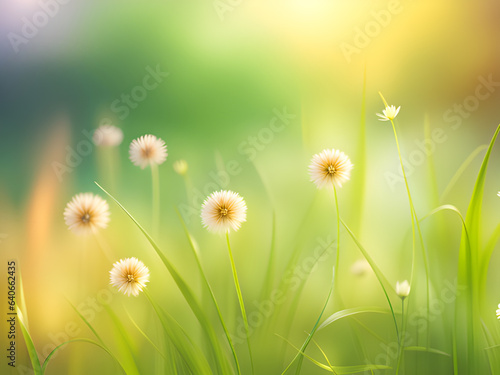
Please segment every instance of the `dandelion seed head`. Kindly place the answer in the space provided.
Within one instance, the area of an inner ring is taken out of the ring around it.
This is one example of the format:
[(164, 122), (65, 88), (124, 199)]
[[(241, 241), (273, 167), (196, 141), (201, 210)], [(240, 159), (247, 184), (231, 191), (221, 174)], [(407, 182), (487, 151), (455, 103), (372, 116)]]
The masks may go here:
[(218, 191), (211, 194), (203, 203), (201, 215), (203, 225), (209, 230), (215, 232), (226, 232), (232, 230), (237, 231), (240, 227), (242, 223), (246, 221), (246, 212), (247, 208), (244, 199), (237, 193), (230, 191)]
[(93, 141), (96, 146), (108, 147), (112, 147), (120, 145), (123, 140), (123, 133), (121, 129), (112, 125), (100, 125), (95, 131), (93, 135)]
[(166, 159), (168, 155), (167, 150), (167, 146), (163, 140), (153, 135), (145, 135), (132, 141), (130, 145), (129, 152), (130, 159), (134, 165), (141, 167), (143, 169), (149, 165), (158, 165), (163, 163)]
[(141, 291), (145, 288), (147, 282), (149, 282), (149, 269), (140, 261), (136, 257), (122, 259), (121, 260), (113, 264), (113, 268), (110, 272), (110, 284), (118, 288), (119, 291), (129, 296), (131, 295), (138, 296)]
[(318, 188), (322, 188), (326, 186), (330, 186), (334, 185), (340, 188), (350, 177), (350, 173), (353, 167), (353, 165), (345, 154), (339, 150), (331, 149), (325, 149), (321, 153), (313, 155), (309, 168), (309, 173), (312, 181), (316, 184)]
[(75, 196), (72, 199), (67, 205), (63, 214), (65, 222), (69, 229), (76, 234), (85, 235), (97, 232), (98, 229), (102, 228), (106, 228), (109, 221), (109, 207), (106, 201), (99, 196), (91, 193), (83, 193)]

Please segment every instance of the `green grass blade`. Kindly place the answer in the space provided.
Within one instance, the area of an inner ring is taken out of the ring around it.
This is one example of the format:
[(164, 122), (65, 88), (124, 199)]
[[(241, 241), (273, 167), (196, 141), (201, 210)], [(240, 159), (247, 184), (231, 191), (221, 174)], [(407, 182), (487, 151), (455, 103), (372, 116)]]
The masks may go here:
[(447, 197), (465, 171), (476, 157), (484, 150), (488, 149), (488, 145), (481, 145), (474, 150), (466, 159), (461, 165), (454, 175), (441, 195), (440, 202), (441, 202)]
[(126, 313), (129, 319), (134, 326), (139, 332), (149, 343), (165, 360), (167, 359), (164, 354), (158, 347), (149, 337), (139, 326), (131, 316), (127, 310)]
[(387, 370), (392, 368), (384, 365), (376, 365), (368, 364), (364, 365), (344, 366), (332, 366), (333, 368), (318, 361), (306, 354), (302, 352), (302, 351), (280, 335), (276, 335), (281, 338), (297, 351), (301, 354), (307, 359), (320, 368), (339, 375), (342, 374), (354, 374), (362, 372), (377, 370)]
[(426, 352), (440, 355), (444, 356), (451, 357), (451, 354), (447, 353), (446, 352), (431, 348), (416, 346), (408, 346), (403, 348), (405, 349), (403, 350), (407, 351)]
[(235, 264), (230, 244), (229, 237), (229, 230), (226, 233), (226, 238), (232, 271), (235, 286), (242, 316), (244, 322), (246, 338), (249, 354), (252, 371), (252, 374), (254, 374), (254, 364), (253, 355), (251, 347), (249, 328), (247, 316), (243, 298)]
[[(309, 334), (307, 338), (303, 344), (299, 352), (295, 356), (289, 364), (284, 370), (281, 375), (284, 375), (288, 371), (301, 354), (304, 354), (305, 349), (306, 349), (314, 335), (317, 330), (320, 321), (333, 293), (335, 284), (335, 271), (333, 271), (331, 286), (326, 300), (324, 305), (318, 318), (313, 328)], [(301, 361), (299, 361), (297, 368), (297, 372), (299, 373), (301, 365)]]
[(395, 291), (391, 284), (387, 280), (383, 273), (382, 273), (368, 253), (361, 244), (354, 234), (342, 219), (341, 222), (367, 261), (374, 272), (381, 286), (384, 293), (392, 314), (395, 327), (396, 334), (399, 344), (399, 331), (397, 322), (393, 307), (389, 296), (386, 287), (390, 289), (394, 294)]
[(213, 374), (208, 363), (200, 348), (191, 340), (189, 336), (175, 319), (154, 302), (148, 292), (145, 290), (145, 294), (157, 315), (165, 331), (186, 365), (194, 375)]
[(118, 360), (108, 349), (108, 348), (103, 345), (102, 344), (90, 339), (82, 338), (77, 338), (79, 339), (75, 339), (69, 340), (59, 345), (51, 351), (45, 360), (42, 367), (42, 373), (46, 373), (45, 372), (52, 356), (62, 347), (70, 343), (77, 342), (84, 342), (92, 344), (102, 349), (114, 359), (118, 364), (125, 374), (127, 374), (127, 373), (120, 362)]
[(104, 307), (114, 325), (116, 333), (118, 333), (114, 335), (115, 342), (121, 355), (122, 361), (126, 370), (127, 374), (135, 374), (139, 375), (139, 371), (134, 357), (134, 353), (137, 349), (133, 342), (130, 338), (127, 332), (128, 331), (124, 326), (118, 317), (114, 312), (109, 306), (110, 305), (105, 304)]
[[(480, 257), (480, 240), (481, 218), (482, 203), (484, 192), (486, 173), (492, 149), (500, 130), (500, 126), (498, 126), (493, 136), (479, 171), (467, 212), (466, 219), (466, 224), (469, 231), (468, 235), (470, 243), (470, 257), (467, 256), (467, 239), (465, 233), (462, 236), (460, 251), (459, 266), (459, 282), (467, 281), (467, 291), (466, 295), (467, 301), (462, 301), (459, 297), (456, 307), (456, 313), (466, 305), (467, 311), (465, 318), (467, 327), (466, 334), (466, 348), (463, 348), (463, 341), (458, 339), (459, 349), (462, 345), (462, 352), (466, 352), (467, 361), (465, 362), (466, 372), (473, 372), (477, 371), (476, 364), (480, 357), (478, 349), (480, 347), (479, 338), (476, 332), (481, 332), (478, 321), (479, 315), (479, 301), (477, 301), (478, 287), (478, 283), (480, 276), (478, 276)], [(457, 322), (458, 325), (463, 322)]]
[(172, 263), (167, 259), (151, 236), (147, 232), (139, 223), (125, 208), (121, 203), (96, 182), (94, 183), (119, 206), (129, 217), (143, 234), (151, 245), (166, 267), (196, 317), (211, 343), (211, 349), (216, 359), (216, 363), (219, 371), (223, 372), (228, 370), (229, 366), (227, 359), (224, 355), (217, 338), (217, 336), (209, 320), (193, 292), (186, 282), (182, 278)]
[(219, 320), (222, 326), (227, 340), (231, 350), (238, 374), (241, 374), (241, 371), (238, 358), (230, 335), (226, 324), (224, 320), (218, 303), (216, 299), (215, 295), (209, 282), (204, 271), (191, 235), (182, 216), (176, 207), (176, 211), (180, 221), (188, 240), (189, 244), (196, 261), (199, 271), (206, 286), (209, 291), (210, 295), (218, 314)]
[(21, 330), (28, 352), (33, 369), (35, 375), (43, 375), (43, 373), (35, 346), (33, 341), (24, 323), (24, 315), (18, 307), (17, 310), (17, 315)]
[(97, 332), (93, 327), (87, 320), (72, 303), (68, 301), (68, 302), (73, 309), (82, 320), (92, 332), (96, 337), (99, 341), (100, 343), (104, 345), (104, 343), (102, 339)]
[(347, 317), (359, 314), (369, 313), (373, 313), (390, 314), (390, 311), (379, 307), (354, 307), (356, 308), (351, 308), (339, 311), (333, 314), (326, 319), (320, 326), (317, 330), (320, 330), (326, 327), (336, 321)]

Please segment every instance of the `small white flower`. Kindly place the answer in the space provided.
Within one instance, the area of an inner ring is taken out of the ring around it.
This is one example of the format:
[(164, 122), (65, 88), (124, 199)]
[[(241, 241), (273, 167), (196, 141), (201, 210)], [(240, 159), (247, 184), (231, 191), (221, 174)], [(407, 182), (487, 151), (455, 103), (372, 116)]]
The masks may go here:
[(93, 135), (93, 141), (96, 146), (111, 147), (120, 145), (123, 139), (123, 133), (121, 129), (112, 125), (100, 125), (95, 131)]
[(134, 165), (140, 166), (143, 170), (146, 166), (154, 164), (158, 165), (163, 163), (166, 159), (168, 155), (167, 152), (167, 147), (162, 139), (152, 135), (145, 135), (131, 142), (129, 151), (130, 159)]
[(499, 303), (498, 308), (496, 311), (497, 319), (500, 319), (500, 305)]
[(339, 187), (349, 179), (351, 170), (353, 166), (348, 157), (341, 151), (333, 149), (325, 149), (321, 153), (313, 155), (309, 168), (309, 172), (311, 179), (317, 186), (319, 188), (326, 186), (332, 186), (332, 183)]
[(399, 297), (403, 299), (407, 297), (409, 294), (411, 289), (409, 284), (407, 280), (406, 280), (401, 283), (398, 281), (396, 285), (396, 292)]
[(67, 205), (64, 212), (64, 216), (65, 222), (70, 230), (77, 234), (86, 234), (95, 233), (97, 229), (107, 227), (109, 220), (109, 207), (106, 201), (99, 196), (91, 193), (84, 193), (74, 196), (72, 199)]
[(500, 198), (500, 190), (497, 194), (497, 196), (499, 196)]
[(230, 191), (219, 191), (211, 194), (203, 203), (201, 215), (203, 225), (209, 230), (215, 232), (226, 232), (232, 229), (236, 231), (240, 228), (241, 224), (246, 221), (246, 214), (247, 208), (244, 199), (237, 193)]
[(132, 295), (136, 296), (145, 288), (146, 284), (149, 280), (149, 269), (140, 261), (136, 257), (122, 259), (114, 264), (113, 268), (110, 272), (110, 282), (113, 286), (117, 287), (119, 291), (129, 296)]
[(381, 118), (378, 120), (383, 121), (387, 121), (394, 120), (394, 119), (398, 114), (400, 110), (401, 106), (400, 106), (397, 108), (393, 105), (389, 106), (387, 106), (382, 112), (384, 113), (382, 114), (377, 113), (377, 117), (378, 116)]
[(186, 161), (184, 160), (179, 160), (173, 163), (173, 167), (176, 173), (177, 173), (180, 175), (184, 175), (186, 174), (188, 169), (188, 165)]

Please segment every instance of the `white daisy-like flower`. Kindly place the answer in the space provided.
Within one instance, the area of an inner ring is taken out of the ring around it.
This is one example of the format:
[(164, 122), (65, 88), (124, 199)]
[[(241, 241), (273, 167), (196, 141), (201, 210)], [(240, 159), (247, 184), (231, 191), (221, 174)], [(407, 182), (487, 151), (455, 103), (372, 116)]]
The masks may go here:
[(497, 308), (496, 313), (497, 319), (500, 319), (500, 303), (498, 306), (498, 310)]
[(339, 187), (348, 180), (350, 176), (350, 172), (353, 167), (353, 165), (347, 155), (339, 150), (331, 149), (324, 149), (321, 153), (313, 155), (309, 169), (309, 173), (312, 181), (316, 184), (318, 188), (322, 188), (325, 186), (332, 186), (332, 183)]
[(145, 288), (146, 284), (149, 280), (149, 269), (140, 261), (136, 257), (122, 259), (121, 260), (113, 264), (113, 268), (110, 272), (110, 282), (113, 286), (117, 287), (119, 291), (129, 296), (131, 295), (137, 296)]
[(361, 276), (365, 274), (371, 270), (371, 266), (370, 265), (366, 259), (359, 259), (353, 263), (350, 270), (355, 276)]
[(70, 230), (77, 234), (86, 234), (95, 233), (100, 228), (106, 228), (110, 219), (109, 207), (107, 202), (99, 196), (91, 193), (84, 193), (74, 196), (72, 199), (67, 205), (64, 212), (64, 220)]
[(407, 297), (409, 294), (411, 289), (409, 284), (407, 280), (406, 280), (401, 283), (398, 281), (396, 284), (396, 292), (399, 297), (403, 299)]
[(230, 191), (218, 191), (211, 194), (203, 203), (201, 215), (203, 225), (209, 230), (215, 232), (227, 232), (232, 229), (236, 231), (240, 228), (241, 224), (246, 221), (246, 214), (247, 208), (244, 199), (237, 193)]
[(188, 169), (188, 165), (186, 161), (184, 160), (179, 160), (173, 163), (173, 167), (176, 173), (177, 173), (180, 175), (184, 175), (186, 174)]
[(168, 155), (167, 152), (167, 146), (163, 140), (152, 135), (144, 135), (139, 138), (134, 140), (131, 142), (129, 151), (130, 159), (134, 165), (140, 166), (143, 169), (149, 165), (154, 164), (158, 165), (163, 163), (166, 159)]
[(400, 110), (401, 106), (400, 105), (397, 109), (394, 105), (389, 105), (391, 106), (387, 106), (382, 112), (384, 113), (382, 114), (377, 113), (377, 117), (378, 116), (381, 118), (378, 120), (383, 121), (387, 121), (394, 120), (394, 119), (398, 114)]
[(499, 196), (500, 198), (500, 190), (497, 194), (497, 196)]
[(100, 125), (95, 131), (93, 135), (93, 141), (95, 145), (99, 146), (108, 147), (112, 147), (120, 145), (123, 140), (123, 133), (121, 129), (112, 125)]

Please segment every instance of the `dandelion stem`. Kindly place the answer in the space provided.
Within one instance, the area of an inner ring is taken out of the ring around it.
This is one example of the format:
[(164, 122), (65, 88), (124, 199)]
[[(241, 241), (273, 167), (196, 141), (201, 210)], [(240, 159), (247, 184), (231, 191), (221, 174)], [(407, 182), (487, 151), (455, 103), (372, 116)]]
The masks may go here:
[(238, 278), (234, 260), (230, 244), (229, 237), (229, 233), (230, 232), (226, 231), (226, 238), (230, 260), (232, 269), (235, 286), (238, 297), (239, 302), (242, 315), (245, 327), (245, 331), (247, 344), (249, 352), (250, 359), (252, 370), (252, 374), (254, 374), (254, 370), (253, 357), (250, 342), (250, 338), (248, 322), (245, 308), (241, 290)]
[(340, 254), (340, 218), (338, 200), (336, 188), (334, 184), (333, 185), (334, 195), (335, 201), (337, 224), (337, 248), (335, 265), (334, 278), (335, 276), (334, 283), (335, 284), (338, 277), (338, 273)]
[(160, 186), (158, 166), (152, 162), (150, 165), (151, 168), (152, 182), (152, 229), (153, 237), (158, 238), (159, 230), (160, 210), (159, 212), (160, 206)]

